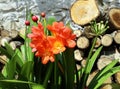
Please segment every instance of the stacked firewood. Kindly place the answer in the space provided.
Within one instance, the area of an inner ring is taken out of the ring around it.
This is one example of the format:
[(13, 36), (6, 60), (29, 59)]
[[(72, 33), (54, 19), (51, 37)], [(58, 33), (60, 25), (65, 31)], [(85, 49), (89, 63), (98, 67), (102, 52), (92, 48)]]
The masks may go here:
[[(112, 33), (106, 33), (97, 38), (97, 40), (93, 51), (94, 51), (99, 47), (102, 45), (104, 46), (102, 51), (101, 54), (97, 60), (95, 67), (93, 70), (93, 73), (91, 73), (88, 79), (87, 84), (88, 85), (89, 83), (95, 75), (97, 72), (110, 63), (117, 57), (114, 56), (118, 55), (116, 56), (120, 58), (120, 52), (119, 54), (120, 48), (120, 32), (119, 30), (115, 30), (117, 31), (113, 31)], [(85, 67), (86, 61), (86, 59), (88, 55), (90, 48), (92, 44), (93, 39), (94, 37), (88, 33), (90, 33), (91, 32), (86, 32), (86, 26), (84, 30), (76, 30), (72, 31), (74, 32), (74, 35), (75, 33), (77, 37), (76, 39), (76, 43), (77, 45), (74, 51), (74, 57), (76, 61), (76, 65), (78, 69), (78, 71), (81, 67)], [(120, 74), (120, 73), (116, 73), (115, 76), (115, 82), (119, 83), (120, 85), (120, 78), (119, 80)], [(108, 77), (108, 81), (107, 79), (104, 84), (111, 83), (112, 83), (113, 79), (112, 81), (113, 78), (111, 76), (109, 79)], [(108, 85), (107, 85), (103, 87), (108, 87)], [(111, 88), (107, 88), (105, 89), (109, 89)], [(105, 88), (100, 88), (103, 89)]]
[(9, 43), (13, 49), (14, 49), (19, 46), (21, 45), (21, 39), (20, 41), (21, 37), (19, 35), (19, 31), (15, 30), (7, 31), (9, 30), (0, 29), (0, 46), (5, 46), (5, 42)]
[[(19, 31), (15, 30), (13, 30), (9, 31), (2, 28), (0, 30), (0, 46), (4, 47), (5, 45), (5, 43), (11, 44), (10, 45), (14, 51), (15, 49), (20, 47), (21, 44), (22, 46), (23, 40), (19, 35)], [(2, 63), (0, 66), (4, 65), (6, 63), (7, 59), (5, 55), (1, 55), (0, 53), (0, 63)]]
[[(110, 62), (116, 58), (120, 58), (120, 8), (112, 7), (111, 9), (110, 7), (104, 8), (105, 7), (102, 1), (103, 0), (76, 0), (71, 7), (70, 12), (72, 21), (77, 24), (83, 27), (84, 29), (84, 30), (82, 29), (74, 30), (74, 34), (75, 33), (77, 37), (76, 42), (77, 45), (74, 51), (74, 57), (76, 61), (77, 64), (76, 65), (78, 69), (85, 66), (86, 62), (86, 59), (88, 55), (91, 45), (93, 41), (94, 36), (91, 33), (90, 21), (91, 22), (93, 20), (99, 21), (98, 22), (102, 20), (103, 22), (108, 21), (108, 23), (109, 29), (102, 35), (98, 37), (93, 51), (97, 50), (95, 49), (102, 45), (104, 46), (102, 51), (99, 57), (96, 62), (96, 64), (93, 70), (93, 73), (91, 73), (88, 79), (87, 84), (88, 85), (89, 83), (98, 71), (99, 71), (104, 67), (110, 63)], [(120, 72), (117, 73), (113, 76), (115, 77), (111, 77), (106, 80), (104, 84), (106, 84), (100, 89), (112, 89), (112, 87), (110, 84), (110, 83), (115, 82), (119, 84), (120, 84)], [(96, 2), (99, 1), (101, 2)]]

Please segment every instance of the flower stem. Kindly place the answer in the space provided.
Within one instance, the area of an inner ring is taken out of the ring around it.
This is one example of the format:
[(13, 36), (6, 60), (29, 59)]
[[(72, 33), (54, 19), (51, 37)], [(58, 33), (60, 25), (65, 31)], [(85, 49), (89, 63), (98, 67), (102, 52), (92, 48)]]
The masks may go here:
[(46, 89), (47, 87), (49, 78), (50, 78), (53, 67), (53, 63), (50, 63), (48, 69), (46, 73), (47, 73), (45, 77), (45, 79), (43, 83), (44, 88)]
[(82, 88), (80, 89), (84, 89), (86, 86), (86, 82), (89, 75), (89, 73), (87, 71), (88, 66), (87, 66), (90, 59), (92, 55), (93, 49), (95, 45), (97, 39), (97, 35), (93, 40), (93, 43), (87, 58), (87, 62), (85, 67), (85, 71), (84, 72), (81, 80), (84, 80), (80, 83), (83, 84), (81, 86)]
[(97, 38), (96, 36), (93, 40), (93, 43), (88, 55), (87, 60), (89, 60), (92, 54), (94, 47), (96, 43)]
[(48, 31), (46, 27), (47, 27), (46, 24), (47, 26), (46, 20), (47, 19), (43, 18), (44, 28), (44, 32), (47, 36), (48, 35)]
[(58, 68), (57, 64), (58, 64), (57, 56), (56, 54), (56, 59), (54, 63), (54, 85), (55, 89), (57, 89), (57, 88), (58, 82), (57, 84), (58, 80), (58, 70), (57, 72)]

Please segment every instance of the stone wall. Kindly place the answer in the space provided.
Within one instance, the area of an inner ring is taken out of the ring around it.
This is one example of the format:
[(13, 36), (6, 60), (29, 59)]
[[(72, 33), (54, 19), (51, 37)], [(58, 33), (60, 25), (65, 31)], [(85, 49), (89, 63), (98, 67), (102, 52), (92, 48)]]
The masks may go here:
[[(46, 12), (47, 16), (53, 15), (56, 16), (57, 20), (63, 20), (65, 21), (70, 20), (69, 15), (69, 10), (71, 6), (71, 4), (76, 0), (0, 0), (0, 25), (4, 27), (4, 29), (8, 30), (12, 30), (12, 29), (16, 30), (20, 30), (20, 29), (24, 28), (24, 25), (26, 13), (26, 7), (29, 7), (29, 11), (30, 9), (34, 14), (39, 15), (42, 11)], [(109, 4), (112, 2), (112, 3), (116, 3), (119, 4), (120, 0), (102, 0), (105, 2)]]
[(16, 29), (14, 30), (19, 30), (24, 27), (24, 23), (22, 22), (25, 22), (26, 11), (26, 7), (29, 7), (29, 11), (30, 9), (34, 14), (39, 15), (42, 11), (46, 12), (47, 16), (52, 15), (56, 16), (57, 18), (57, 20), (61, 20), (64, 19), (69, 16), (69, 11), (68, 11), (71, 5), (71, 3), (75, 0), (0, 0), (0, 25), (1, 25), (5, 28), (3, 29), (9, 30)]

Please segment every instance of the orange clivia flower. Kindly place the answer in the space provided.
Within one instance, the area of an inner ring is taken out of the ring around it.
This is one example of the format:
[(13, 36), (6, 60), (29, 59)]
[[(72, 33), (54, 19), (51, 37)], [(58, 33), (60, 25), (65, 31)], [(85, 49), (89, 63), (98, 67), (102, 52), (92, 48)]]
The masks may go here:
[(32, 27), (32, 33), (30, 34), (28, 34), (28, 36), (31, 40), (30, 46), (33, 48), (32, 50), (34, 53), (37, 49), (36, 48), (38, 45), (39, 44), (43, 42), (43, 41), (46, 37), (44, 34), (44, 29), (41, 23), (40, 24), (39, 22), (37, 27), (35, 26)]
[(70, 47), (68, 48), (72, 48), (75, 47), (76, 43), (74, 40), (75, 40), (76, 36), (77, 35), (73, 34), (71, 29), (65, 26), (64, 26), (63, 22), (54, 22), (52, 26), (50, 25), (47, 26), (48, 30), (50, 30), (53, 34), (55, 36), (62, 39), (63, 42), (65, 46)]
[(44, 28), (42, 24), (42, 22), (41, 24), (39, 21), (38, 26), (33, 26), (32, 29), (32, 33), (30, 34), (28, 34), (28, 36), (31, 40), (30, 47), (31, 45), (32, 51), (33, 52), (35, 52), (35, 54), (37, 57), (41, 57), (41, 60), (43, 64), (49, 63), (47, 62), (49, 61), (54, 62), (55, 58), (54, 60), (54, 55), (65, 51), (66, 47), (65, 49), (65, 46), (68, 47), (72, 48), (75, 47), (76, 44), (74, 40), (76, 37), (73, 33), (72, 35), (72, 30), (69, 28), (64, 26), (63, 22), (54, 22), (52, 26), (50, 25), (47, 26), (48, 30), (52, 32), (53, 35), (49, 36), (44, 33)]
[(31, 40), (30, 46), (32, 47), (32, 52), (36, 52), (35, 55), (42, 58), (41, 59), (41, 60), (43, 64), (45, 64), (50, 60), (52, 62), (54, 62), (54, 55), (52, 51), (51, 50), (52, 46), (50, 45), (48, 39), (47, 41), (47, 37), (44, 33), (44, 29), (41, 23), (40, 24), (39, 22), (37, 27), (35, 26), (32, 27), (32, 33), (30, 34), (28, 34), (28, 36)]
[(58, 38), (53, 36), (49, 36), (48, 38), (49, 42), (52, 46), (52, 48), (51, 49), (54, 54), (57, 54), (62, 52), (65, 51), (66, 48), (65, 47), (63, 42), (61, 38)]
[(36, 46), (37, 51), (35, 55), (42, 58), (41, 59), (41, 60), (43, 64), (49, 63), (47, 62), (49, 61), (54, 62), (55, 58), (54, 60), (54, 55), (51, 49), (52, 46), (50, 45), (48, 40), (46, 38), (42, 43), (38, 43), (37, 48)]

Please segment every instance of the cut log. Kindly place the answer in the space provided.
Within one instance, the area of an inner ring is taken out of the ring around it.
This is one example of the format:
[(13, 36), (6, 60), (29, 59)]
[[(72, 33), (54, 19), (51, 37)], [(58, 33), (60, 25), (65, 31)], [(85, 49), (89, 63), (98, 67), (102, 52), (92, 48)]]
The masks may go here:
[(1, 37), (9, 37), (9, 31), (7, 30), (1, 30)]
[(102, 45), (108, 47), (106, 46), (110, 46), (112, 44), (113, 40), (112, 36), (110, 34), (106, 34), (102, 37), (101, 41)]
[(11, 42), (9, 43), (13, 50), (17, 49), (16, 48), (16, 44), (13, 42)]
[[(91, 81), (99, 71), (100, 70), (96, 70), (92, 72), (89, 76), (87, 80), (87, 85), (86, 83), (87, 87)], [(112, 83), (112, 78), (110, 77), (104, 81), (103, 84), (108, 84)]]
[(112, 83), (112, 77), (110, 77), (106, 79), (103, 84), (108, 84)]
[(105, 85), (104, 85), (99, 89), (113, 89), (112, 86), (113, 85), (107, 84)]
[(88, 38), (93, 38), (94, 36), (91, 30), (91, 26), (84, 26), (84, 35)]
[(83, 52), (78, 49), (74, 50), (74, 56), (75, 60), (80, 61), (83, 59)]
[(114, 59), (118, 60), (120, 64), (120, 53), (116, 47), (115, 50)]
[(85, 67), (86, 63), (86, 60), (84, 58), (81, 62), (81, 66), (84, 67)]
[(80, 37), (82, 35), (82, 31), (80, 30), (74, 30), (73, 33), (77, 36), (75, 37)]
[(120, 32), (120, 30), (116, 30), (119, 32)]
[(7, 63), (7, 59), (6, 55), (0, 55), (0, 61), (2, 64), (6, 64)]
[(5, 46), (5, 43), (9, 43), (11, 39), (10, 37), (4, 37), (0, 39), (0, 45)]
[(85, 25), (89, 23), (91, 23), (89, 22), (95, 19), (99, 16), (100, 12), (98, 8), (98, 6), (96, 0), (78, 0), (74, 3), (72, 4), (74, 5), (72, 5), (70, 10), (71, 18), (73, 21), (74, 22), (77, 24), (81, 25)]
[(111, 23), (113, 24), (115, 28), (120, 29), (120, 9), (118, 8), (112, 8), (112, 10), (111, 8), (109, 12), (108, 12)]
[(13, 39), (18, 37), (19, 35), (17, 30), (12, 30), (11, 29), (10, 34), (9, 36)]
[(23, 44), (19, 41), (12, 41), (8, 44), (10, 44), (13, 50), (17, 49), (16, 48), (21, 46)]
[(98, 72), (98, 70), (94, 71), (88, 76), (87, 82), (86, 85), (87, 87), (91, 81), (95, 76)]
[(89, 45), (89, 39), (84, 36), (82, 36), (78, 38), (77, 41), (77, 47), (81, 49), (86, 49)]
[(110, 63), (111, 63), (113, 59), (109, 56), (102, 55), (98, 60), (97, 65), (98, 69), (100, 70)]
[(120, 72), (117, 72), (115, 75), (115, 79), (116, 83), (120, 84)]
[(80, 70), (81, 69), (81, 65), (77, 64), (76, 65), (77, 70)]
[(25, 30), (27, 29), (24, 28), (19, 30), (19, 34), (23, 39), (25, 36)]
[(101, 44), (101, 39), (99, 38), (98, 37), (95, 44), (95, 48), (98, 48)]
[(120, 44), (120, 32), (119, 32), (117, 33), (116, 33), (114, 37), (114, 41), (118, 44)]

